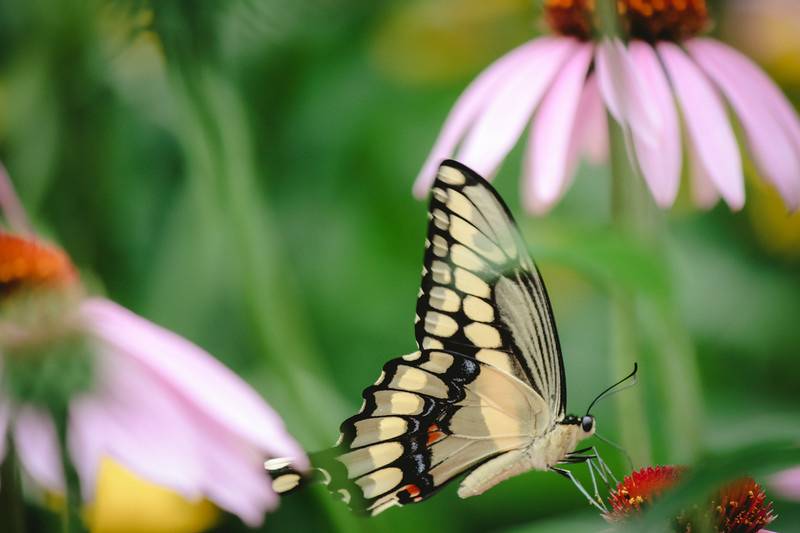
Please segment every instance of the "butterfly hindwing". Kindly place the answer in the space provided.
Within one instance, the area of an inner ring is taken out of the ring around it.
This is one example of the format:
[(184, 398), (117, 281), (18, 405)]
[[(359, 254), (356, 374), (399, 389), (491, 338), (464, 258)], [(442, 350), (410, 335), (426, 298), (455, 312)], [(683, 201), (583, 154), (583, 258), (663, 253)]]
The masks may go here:
[(339, 472), (331, 476), (329, 489), (342, 495), (354, 509), (376, 514), (392, 506), (422, 501), (459, 475), (503, 452), (521, 447), (535, 434), (550, 424), (550, 414), (546, 404), (529, 386), (503, 371), (460, 354), (435, 350), (426, 350), (387, 362), (378, 383), (364, 390), (364, 405), (360, 413), (345, 421), (341, 427), (342, 437), (334, 457)]
[(563, 418), (566, 401), (566, 388), (560, 346), (550, 303), (542, 279), (529, 255), (509, 210), (491, 186), (473, 171), (453, 160), (442, 164), (432, 190), (421, 288), (417, 303), (416, 336), (420, 349), (443, 349), (467, 355), (512, 374), (528, 384), (548, 402), (554, 420)]

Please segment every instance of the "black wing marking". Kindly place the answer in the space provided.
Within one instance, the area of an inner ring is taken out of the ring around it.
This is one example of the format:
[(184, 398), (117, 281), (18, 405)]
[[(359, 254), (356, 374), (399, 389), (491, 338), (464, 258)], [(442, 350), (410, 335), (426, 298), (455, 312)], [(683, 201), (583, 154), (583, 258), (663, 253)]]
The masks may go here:
[(433, 186), (429, 210), (429, 224), (415, 328), (419, 349), (443, 349), (460, 353), (507, 371), (530, 385), (550, 405), (553, 421), (562, 420), (566, 406), (566, 386), (560, 346), (551, 306), (543, 281), (529, 254), (508, 208), (490, 184), (467, 167), (454, 161), (444, 161)]

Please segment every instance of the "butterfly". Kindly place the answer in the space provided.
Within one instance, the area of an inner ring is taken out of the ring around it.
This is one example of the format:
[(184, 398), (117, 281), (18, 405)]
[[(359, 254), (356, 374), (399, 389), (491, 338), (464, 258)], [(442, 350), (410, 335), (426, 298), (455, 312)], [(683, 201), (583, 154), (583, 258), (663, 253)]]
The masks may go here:
[[(358, 413), (341, 423), (339, 441), (334, 448), (311, 456), (314, 468), (309, 475), (295, 471), (287, 459), (272, 459), (265, 464), (277, 493), (287, 493), (312, 480), (323, 482), (353, 509), (376, 515), (389, 508), (424, 501), (457, 477), (466, 474), (457, 491), (464, 498), (481, 494), (506, 479), (531, 470), (557, 472), (572, 480), (595, 506), (599, 498), (594, 472), (607, 482), (610, 472), (592, 447), (576, 450), (578, 443), (596, 433), (595, 417), (567, 415), (564, 365), (553, 312), (546, 288), (506, 204), (488, 182), (463, 164), (449, 160), (441, 164), (431, 192), (421, 285), (416, 305), (415, 332), (418, 351), (386, 362), (378, 380), (363, 392), (364, 403)], [(588, 462), (595, 493), (593, 498), (561, 464)]]

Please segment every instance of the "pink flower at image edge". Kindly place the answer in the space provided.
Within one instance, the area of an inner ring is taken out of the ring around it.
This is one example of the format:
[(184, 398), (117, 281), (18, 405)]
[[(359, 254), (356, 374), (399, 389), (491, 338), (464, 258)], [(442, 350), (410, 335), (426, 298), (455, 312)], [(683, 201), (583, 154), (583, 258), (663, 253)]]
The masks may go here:
[[(69, 451), (81, 480), (84, 500), (92, 501), (99, 467), (104, 457), (112, 458), (147, 480), (174, 490), (189, 500), (209, 499), (220, 507), (237, 515), (250, 526), (260, 525), (265, 512), (274, 508), (278, 499), (263, 468), (265, 457), (293, 457), (300, 469), (309, 466), (304, 452), (286, 431), (282, 421), (242, 379), (197, 346), (106, 299), (95, 298), (83, 301), (79, 312), (88, 336), (96, 348), (96, 382), (94, 391), (74, 399), (70, 407)], [(30, 406), (20, 406), (12, 411), (6, 402), (0, 402), (0, 435), (12, 425), (16, 449), (25, 470), (40, 486), (52, 491), (63, 491), (64, 483), (54, 424), (48, 415)], [(6, 452), (0, 444), (0, 455)]]

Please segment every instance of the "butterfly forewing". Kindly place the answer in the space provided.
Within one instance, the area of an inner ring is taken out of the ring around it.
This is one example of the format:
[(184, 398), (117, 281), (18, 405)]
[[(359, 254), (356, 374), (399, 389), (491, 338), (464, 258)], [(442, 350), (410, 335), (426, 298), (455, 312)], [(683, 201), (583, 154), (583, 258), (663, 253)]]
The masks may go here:
[(432, 190), (421, 288), (417, 304), (416, 337), (419, 349), (443, 349), (469, 356), (510, 373), (525, 382), (547, 401), (554, 421), (563, 418), (566, 404), (566, 387), (558, 337), (546, 289), (507, 207), (488, 183), (468, 168), (454, 161), (447, 161), (441, 166)]

